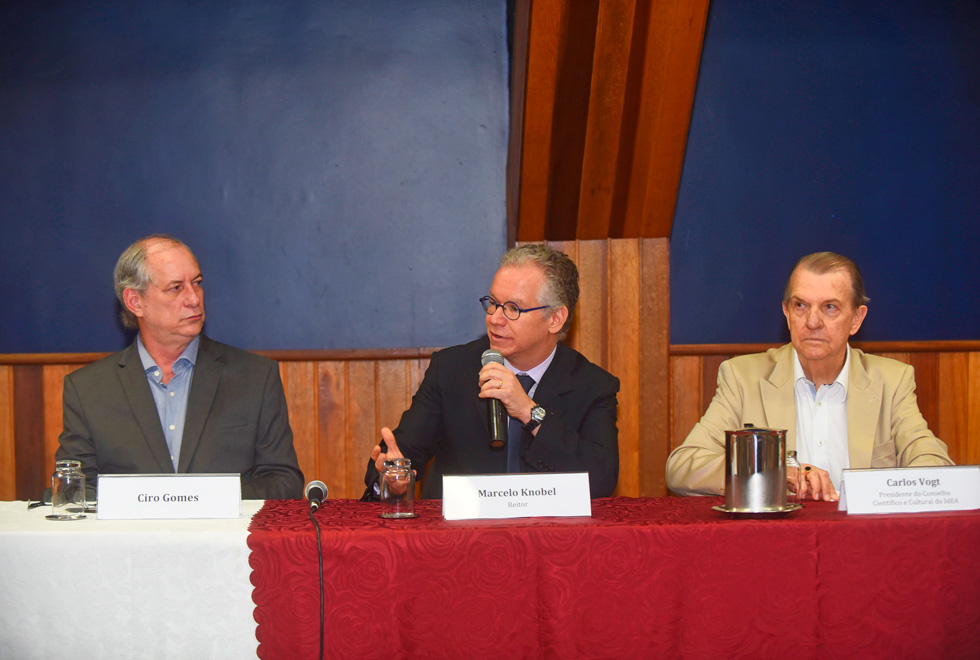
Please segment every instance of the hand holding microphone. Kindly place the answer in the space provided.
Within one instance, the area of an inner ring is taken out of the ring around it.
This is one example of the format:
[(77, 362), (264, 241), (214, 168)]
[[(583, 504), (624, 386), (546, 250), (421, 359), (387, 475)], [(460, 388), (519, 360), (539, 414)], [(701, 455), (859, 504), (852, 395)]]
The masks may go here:
[(484, 366), (479, 373), (480, 397), (487, 399), (490, 446), (496, 448), (505, 447), (507, 436), (508, 415), (524, 423), (530, 420), (530, 412), (534, 405), (515, 375), (504, 364), (504, 358), (496, 349), (489, 349), (483, 353), (481, 361)]
[[(491, 448), (501, 448), (505, 446), (508, 434), (507, 421), (508, 416), (504, 406), (500, 400), (494, 397), (487, 400), (489, 443)], [(481, 387), (480, 397), (484, 397), (485, 391), (494, 389), (492, 383), (496, 382), (497, 389), (502, 389), (503, 383), (502, 378), (494, 379), (495, 368), (487, 369), (488, 364), (504, 366), (504, 359), (501, 353), (493, 349), (488, 349), (482, 354), (481, 361), (483, 368), (480, 372), (479, 382)]]

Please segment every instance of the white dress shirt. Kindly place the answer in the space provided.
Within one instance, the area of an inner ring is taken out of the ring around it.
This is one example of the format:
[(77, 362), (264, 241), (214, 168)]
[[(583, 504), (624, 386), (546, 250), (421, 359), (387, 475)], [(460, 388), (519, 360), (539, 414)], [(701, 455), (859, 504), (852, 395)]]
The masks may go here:
[(847, 416), (846, 406), (850, 357), (850, 349), (848, 344), (844, 366), (833, 383), (818, 387), (805, 377), (799, 358), (794, 348), (795, 403), (797, 420), (797, 452), (799, 463), (808, 464), (827, 470), (835, 489), (840, 491), (841, 471), (849, 467)]

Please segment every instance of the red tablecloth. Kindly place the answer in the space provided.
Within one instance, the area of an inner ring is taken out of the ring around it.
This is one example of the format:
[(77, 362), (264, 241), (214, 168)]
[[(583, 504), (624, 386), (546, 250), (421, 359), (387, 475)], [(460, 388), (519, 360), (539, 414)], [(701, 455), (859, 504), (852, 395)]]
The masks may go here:
[[(710, 509), (722, 498), (594, 499), (592, 518), (444, 522), (439, 501), (418, 502), (416, 520), (382, 520), (376, 504), (330, 500), (316, 513), (322, 532), (325, 584), (325, 658), (793, 658), (980, 658), (980, 512), (849, 517), (830, 504), (810, 503), (801, 511), (774, 519), (738, 519)], [(315, 533), (304, 501), (269, 501), (253, 520), (248, 538), (260, 658), (316, 658), (319, 627), (318, 576)]]

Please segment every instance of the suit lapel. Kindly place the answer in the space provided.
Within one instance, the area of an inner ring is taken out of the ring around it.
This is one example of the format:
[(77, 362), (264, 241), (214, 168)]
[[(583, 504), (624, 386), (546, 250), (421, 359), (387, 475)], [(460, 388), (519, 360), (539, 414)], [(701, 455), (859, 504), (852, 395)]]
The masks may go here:
[(785, 345), (774, 354), (775, 365), (768, 378), (760, 381), (760, 391), (766, 418), (765, 422), (770, 429), (786, 429), (787, 450), (796, 450), (796, 424), (795, 385), (793, 381), (793, 351), (791, 345)]
[(204, 427), (211, 409), (220, 380), (223, 365), (220, 347), (202, 335), (191, 387), (188, 397), (187, 409), (178, 465), (178, 472), (182, 473), (187, 472), (192, 459), (200, 442)]
[(848, 451), (850, 466), (870, 466), (875, 437), (880, 411), (881, 386), (873, 383), (863, 364), (863, 353), (856, 349), (851, 349), (847, 402)]
[(144, 440), (162, 472), (173, 472), (173, 467), (158, 413), (135, 342), (122, 354), (119, 363), (119, 377), (121, 385), (134, 416), (141, 430)]
[[(536, 403), (544, 408), (549, 415), (553, 413), (558, 417), (565, 417), (566, 409), (563, 395), (571, 389), (571, 371), (573, 360), (568, 348), (559, 341), (555, 357), (549, 366), (538, 385), (533, 398)], [(527, 434), (526, 442), (531, 436)]]

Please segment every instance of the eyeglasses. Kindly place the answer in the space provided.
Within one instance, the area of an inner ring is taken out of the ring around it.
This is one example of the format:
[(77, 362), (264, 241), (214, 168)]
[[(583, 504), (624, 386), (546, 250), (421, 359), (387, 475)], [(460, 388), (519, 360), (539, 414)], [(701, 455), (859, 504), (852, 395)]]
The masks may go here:
[(515, 303), (509, 301), (501, 304), (496, 301), (490, 296), (485, 296), (479, 299), (487, 315), (493, 315), (498, 308), (501, 308), (505, 317), (510, 320), (518, 320), (522, 312), (525, 313), (550, 308), (550, 305), (541, 306), (532, 308), (522, 309)]

